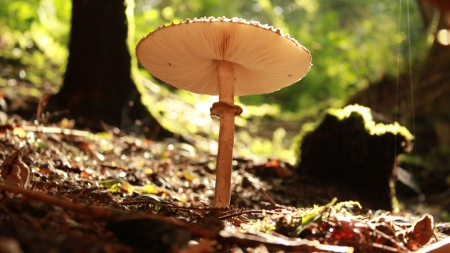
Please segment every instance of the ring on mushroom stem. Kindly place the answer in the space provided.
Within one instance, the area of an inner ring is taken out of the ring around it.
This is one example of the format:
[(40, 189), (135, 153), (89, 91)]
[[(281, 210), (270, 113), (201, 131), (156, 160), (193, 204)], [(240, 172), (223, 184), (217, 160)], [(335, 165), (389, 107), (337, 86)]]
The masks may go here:
[(239, 116), (243, 111), (241, 107), (237, 105), (231, 105), (225, 102), (224, 102), (218, 101), (220, 102), (215, 102), (210, 109), (210, 113), (212, 117), (213, 116), (220, 117), (220, 111), (225, 110), (229, 110), (233, 112), (234, 112), (235, 116)]
[(308, 50), (280, 30), (260, 23), (236, 18), (231, 19), (210, 17), (183, 21), (181, 23), (159, 28), (146, 36), (137, 45), (136, 52), (139, 62), (156, 77), (178, 88), (188, 90), (195, 93), (211, 95), (219, 95), (219, 102), (214, 103), (211, 108), (211, 115), (220, 117), (219, 148), (217, 157), (215, 194), (213, 207), (226, 207), (230, 204), (231, 186), (232, 157), (234, 141), (234, 117), (242, 113), (242, 108), (234, 104), (234, 96), (261, 94), (273, 92), (298, 81), (304, 77), (311, 67), (311, 56)]

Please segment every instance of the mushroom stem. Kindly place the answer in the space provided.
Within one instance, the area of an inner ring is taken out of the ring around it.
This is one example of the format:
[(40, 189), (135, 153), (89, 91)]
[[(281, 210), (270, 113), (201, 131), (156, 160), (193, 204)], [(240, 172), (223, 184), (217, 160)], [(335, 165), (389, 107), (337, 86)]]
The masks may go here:
[(218, 61), (219, 87), (219, 102), (225, 103), (229, 105), (229, 108), (221, 106), (219, 110), (220, 123), (219, 142), (216, 169), (216, 176), (215, 195), (213, 205), (213, 207), (226, 207), (230, 204), (231, 188), (232, 157), (234, 141), (234, 118), (236, 114), (234, 108), (232, 108), (234, 104), (234, 72), (231, 62), (225, 61)]
[(225, 102), (231, 105), (235, 104), (234, 103), (234, 70), (231, 62), (222, 60), (221, 61), (217, 61), (218, 63), (219, 88), (219, 101), (221, 102)]

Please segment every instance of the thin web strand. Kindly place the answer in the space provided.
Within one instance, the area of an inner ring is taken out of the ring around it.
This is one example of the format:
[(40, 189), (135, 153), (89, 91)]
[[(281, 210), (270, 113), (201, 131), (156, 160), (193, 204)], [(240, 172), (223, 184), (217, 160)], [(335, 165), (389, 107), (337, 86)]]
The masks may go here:
[[(415, 145), (417, 146), (418, 141), (417, 140), (416, 131), (414, 101), (414, 96), (413, 81), (412, 64), (411, 43), (411, 39), (410, 18), (410, 11), (409, 0), (407, 0), (407, 18), (408, 40), (408, 52), (409, 64), (410, 82), (411, 104), (412, 116), (413, 130), (413, 134), (415, 137)], [(416, 174), (419, 175), (418, 170), (418, 159), (417, 148), (414, 149), (415, 164)], [(418, 184), (420, 185), (419, 178), (417, 175)]]
[[(398, 122), (398, 113), (399, 95), (399, 88), (400, 68), (400, 58), (401, 56), (400, 51), (400, 47), (401, 43), (399, 41), (397, 48), (397, 73), (396, 88), (396, 92), (395, 111), (395, 122)], [(401, 24), (402, 16), (402, 0), (399, 0), (399, 12), (398, 29), (399, 36), (402, 30)], [(397, 144), (396, 146), (397, 140), (397, 135), (395, 135), (394, 140), (394, 157), (397, 157)]]

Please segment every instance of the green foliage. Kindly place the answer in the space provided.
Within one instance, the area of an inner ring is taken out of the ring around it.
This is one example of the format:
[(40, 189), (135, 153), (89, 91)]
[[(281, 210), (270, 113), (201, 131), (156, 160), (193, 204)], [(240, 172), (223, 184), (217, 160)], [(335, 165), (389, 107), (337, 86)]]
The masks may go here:
[(2, 63), (4, 69), (0, 76), (0, 87), (5, 86), (14, 86), (18, 80), (22, 80), (27, 81), (39, 87), (51, 88), (61, 84), (64, 71), (68, 55), (67, 45), (70, 26), (70, 21), (71, 1), (53, 0), (32, 0), (28, 1), (0, 0), (0, 63)]
[[(245, 104), (258, 105), (265, 103), (275, 104), (283, 109), (295, 112), (308, 108), (320, 101), (328, 101), (322, 109), (326, 108), (337, 99), (344, 100), (351, 94), (383, 76), (396, 74), (398, 61), (403, 65), (403, 55), (398, 59), (398, 47), (400, 43), (404, 44), (406, 38), (405, 31), (399, 31), (399, 20), (406, 21), (407, 10), (405, 6), (399, 6), (398, 2), (386, 1), (362, 1), (338, 0), (334, 1), (318, 0), (301, 0), (291, 1), (283, 0), (225, 1), (206, 1), (194, 0), (187, 3), (177, 0), (168, 1), (152, 0), (136, 0), (136, 39), (139, 39), (160, 26), (189, 18), (208, 16), (215, 16), (240, 17), (250, 20), (257, 20), (263, 23), (267, 23), (282, 29), (309, 49), (313, 57), (313, 66), (309, 74), (300, 82), (271, 94), (243, 97), (239, 100)], [(415, 6), (411, 4), (410, 14), (412, 41), (422, 41), (426, 40), (419, 38), (421, 32), (419, 12)], [(401, 29), (406, 29), (403, 21)]]
[[(307, 210), (302, 214), (302, 218), (298, 225), (294, 225), (296, 228), (296, 236), (300, 235), (300, 233), (314, 222), (318, 223), (322, 220), (322, 216), (332, 208), (336, 203), (337, 202), (337, 198), (333, 198), (331, 202), (323, 206), (313, 205), (315, 206), (311, 209)], [(336, 207), (341, 210), (341, 206), (346, 204), (339, 204), (339, 208), (337, 205)]]

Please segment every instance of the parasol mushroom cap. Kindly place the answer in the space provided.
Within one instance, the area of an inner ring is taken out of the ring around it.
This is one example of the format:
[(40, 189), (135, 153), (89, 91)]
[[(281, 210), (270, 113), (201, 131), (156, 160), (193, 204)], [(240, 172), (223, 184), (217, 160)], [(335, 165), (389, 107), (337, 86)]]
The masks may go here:
[(231, 63), (234, 71), (234, 96), (270, 93), (280, 89), (298, 81), (304, 77), (311, 67), (311, 56), (308, 50), (280, 30), (267, 25), (262, 25), (258, 22), (248, 21), (241, 19), (216, 18), (210, 17), (184, 21), (180, 23), (162, 27), (150, 33), (137, 44), (136, 52), (139, 62), (154, 76), (175, 87), (200, 94), (219, 95), (218, 61), (227, 61)]

